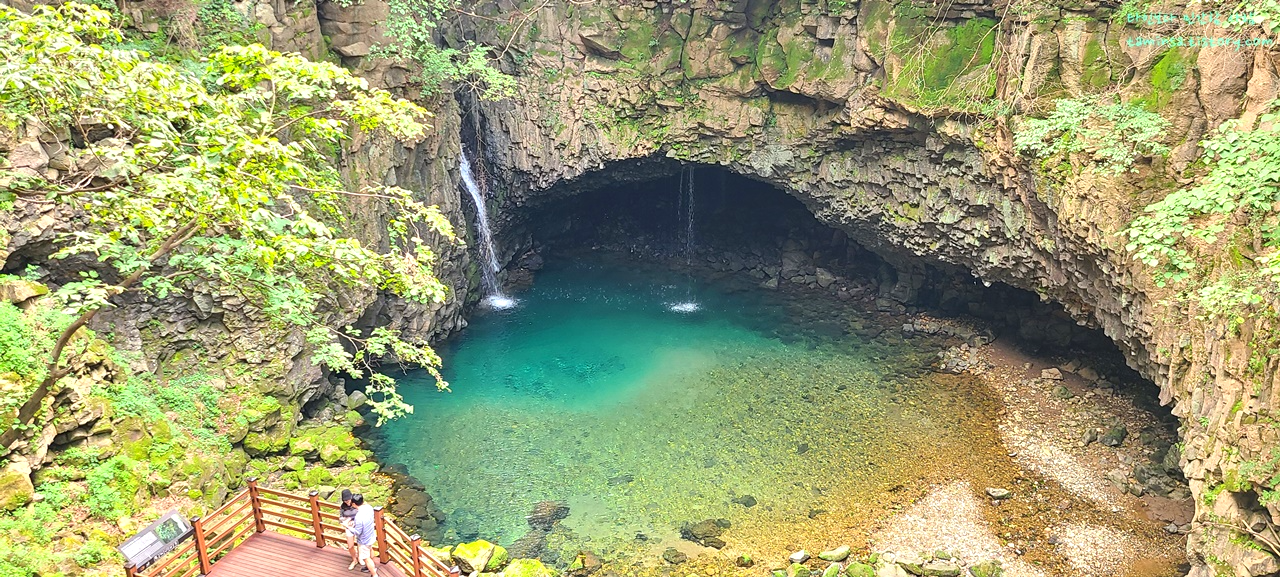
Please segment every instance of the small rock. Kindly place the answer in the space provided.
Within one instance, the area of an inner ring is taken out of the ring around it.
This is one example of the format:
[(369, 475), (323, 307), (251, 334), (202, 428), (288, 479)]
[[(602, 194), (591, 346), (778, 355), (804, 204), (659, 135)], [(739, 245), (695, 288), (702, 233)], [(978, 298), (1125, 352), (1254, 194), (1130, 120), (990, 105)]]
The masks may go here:
[(822, 577), (838, 577), (843, 567), (840, 563), (832, 563), (822, 572)]
[(745, 507), (749, 508), (754, 506), (757, 504), (757, 500), (751, 495), (743, 495), (732, 500), (733, 503), (739, 504)]
[(802, 550), (792, 553), (787, 559), (793, 563), (803, 563), (809, 559), (811, 555), (807, 551), (802, 549)]
[(1041, 378), (1051, 380), (1062, 380), (1063, 378), (1061, 371), (1057, 368), (1049, 368), (1041, 371)]
[(807, 567), (798, 563), (793, 563), (787, 568), (786, 575), (789, 577), (810, 577), (811, 573), (810, 569)]
[(834, 562), (844, 561), (850, 555), (850, 547), (846, 545), (841, 545), (839, 547), (819, 553), (818, 557), (823, 560)]
[(1063, 385), (1059, 385), (1054, 387), (1052, 394), (1055, 397), (1059, 399), (1065, 400), (1073, 398), (1075, 395), (1070, 389)]
[(754, 564), (754, 560), (748, 555), (744, 554), (736, 558), (735, 563), (738, 567), (752, 567)]
[(1084, 434), (1082, 436), (1082, 444), (1087, 445), (1097, 441), (1100, 435), (1100, 431), (1095, 428), (1090, 428), (1085, 430)]
[(991, 560), (987, 560), (969, 567), (969, 574), (973, 577), (1002, 577), (1003, 573), (1003, 569), (997, 561)]
[(687, 555), (673, 547), (668, 547), (663, 553), (662, 558), (667, 562), (671, 564), (680, 564), (685, 563), (688, 559)]
[(952, 561), (935, 559), (925, 562), (920, 568), (920, 575), (923, 577), (959, 577), (962, 569)]
[(1100, 376), (1098, 372), (1090, 367), (1081, 367), (1076, 373), (1086, 381), (1091, 383), (1097, 381)]
[(985, 489), (986, 494), (993, 499), (998, 500), (1003, 500), (1011, 497), (1011, 493), (1009, 490), (1001, 488), (993, 488), (989, 487)]
[(846, 577), (876, 577), (876, 573), (874, 567), (871, 565), (855, 562), (850, 562), (846, 568)]
[(608, 484), (611, 486), (615, 486), (619, 485), (628, 484), (634, 481), (634, 476), (630, 474), (622, 474), (608, 479)]
[(1100, 442), (1104, 445), (1110, 447), (1119, 447), (1124, 441), (1128, 434), (1127, 428), (1122, 425), (1110, 428), (1101, 437)]

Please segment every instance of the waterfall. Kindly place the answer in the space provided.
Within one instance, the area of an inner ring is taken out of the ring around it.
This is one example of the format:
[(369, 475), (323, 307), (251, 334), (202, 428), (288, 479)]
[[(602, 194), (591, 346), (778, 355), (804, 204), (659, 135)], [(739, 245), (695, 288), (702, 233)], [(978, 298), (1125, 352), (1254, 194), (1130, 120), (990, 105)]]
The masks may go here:
[(475, 180), (470, 163), (464, 151), (460, 156), (460, 171), (463, 184), (475, 204), (479, 245), (478, 249), (482, 276), (482, 288), (486, 294), (483, 302), (492, 308), (499, 309), (509, 308), (515, 304), (515, 300), (501, 293), (496, 274), (500, 270), (488, 220), (486, 206), (483, 196)]
[[(677, 209), (678, 217), (680, 212), (684, 212), (684, 254), (687, 267), (691, 267), (692, 263), (694, 242), (695, 202), (694, 168), (690, 165), (681, 171), (680, 192), (683, 202), (678, 204)], [(668, 305), (670, 311), (682, 313), (693, 313), (701, 309), (700, 304), (692, 297), (693, 281), (690, 280), (686, 300)]]
[(686, 210), (685, 211), (686, 218), (685, 235), (685, 245), (684, 249), (686, 260), (686, 265), (691, 265), (692, 256), (692, 252), (694, 244), (694, 220), (695, 216), (694, 205), (694, 195), (695, 191), (694, 178), (694, 167), (690, 165), (687, 169), (687, 177), (685, 181)]

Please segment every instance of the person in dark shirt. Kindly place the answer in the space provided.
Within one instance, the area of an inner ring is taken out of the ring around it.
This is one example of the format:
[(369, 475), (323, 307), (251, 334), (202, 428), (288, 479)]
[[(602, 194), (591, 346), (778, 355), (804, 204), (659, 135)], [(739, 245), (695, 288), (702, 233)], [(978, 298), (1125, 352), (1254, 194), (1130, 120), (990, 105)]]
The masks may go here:
[(359, 562), (355, 540), (355, 519), (358, 508), (352, 501), (353, 497), (352, 492), (348, 489), (343, 489), (341, 496), (342, 502), (340, 506), (339, 521), (344, 530), (347, 547), (351, 560), (348, 570), (353, 570)]

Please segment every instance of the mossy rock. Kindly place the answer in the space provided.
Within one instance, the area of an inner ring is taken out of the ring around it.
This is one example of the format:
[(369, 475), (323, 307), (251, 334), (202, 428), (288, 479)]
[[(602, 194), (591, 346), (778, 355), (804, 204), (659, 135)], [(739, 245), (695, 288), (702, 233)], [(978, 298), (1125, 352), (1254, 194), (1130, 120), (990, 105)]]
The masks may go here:
[(507, 555), (505, 550), (485, 540), (479, 540), (473, 542), (461, 544), (454, 548), (452, 553), (454, 560), (463, 571), (468, 573), (486, 570), (489, 566), (490, 560), (494, 557), (498, 549), (502, 549), (503, 562)]
[(0, 511), (11, 511), (29, 503), (33, 497), (35, 492), (30, 477), (30, 469), (23, 463), (10, 462), (4, 469), (0, 469)]
[(504, 568), (509, 562), (509, 553), (505, 548), (499, 545), (495, 545), (493, 553), (485, 567), (485, 571), (490, 572), (498, 571)]
[(306, 461), (300, 456), (295, 455), (286, 458), (282, 466), (283, 469), (287, 471), (299, 471), (304, 469), (306, 465)]
[(973, 577), (1002, 577), (1004, 573), (1003, 569), (998, 561), (988, 560), (969, 567), (969, 574)]
[(508, 566), (501, 573), (502, 577), (556, 577), (558, 573), (546, 567), (541, 561), (534, 559), (517, 559), (510, 562)]
[(810, 577), (811, 573), (810, 569), (806, 566), (798, 563), (792, 563), (787, 569), (785, 573), (787, 577)]

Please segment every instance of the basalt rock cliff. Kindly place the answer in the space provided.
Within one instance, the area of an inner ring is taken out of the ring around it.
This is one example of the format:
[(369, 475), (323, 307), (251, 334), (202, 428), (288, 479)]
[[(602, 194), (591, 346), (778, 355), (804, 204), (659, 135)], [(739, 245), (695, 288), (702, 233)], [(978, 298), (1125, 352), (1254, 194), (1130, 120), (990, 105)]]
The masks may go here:
[[(1184, 172), (1199, 155), (1198, 140), (1225, 119), (1256, 116), (1277, 94), (1277, 53), (1263, 49), (1134, 47), (1126, 40), (1142, 31), (1113, 18), (1118, 4), (1086, 0), (1046, 3), (795, 0), (609, 0), (591, 3), (501, 1), (469, 4), (440, 28), (440, 41), (454, 46), (470, 40), (495, 47), (505, 69), (519, 77), (520, 94), (500, 102), (479, 102), (462, 90), (455, 101), (437, 102), (437, 135), (414, 149), (372, 148), (352, 155), (351, 174), (408, 183), (463, 222), (454, 169), (463, 142), (482, 159), (506, 263), (529, 249), (524, 218), (530, 208), (597, 187), (675, 173), (683, 163), (714, 165), (772, 184), (800, 199), (823, 222), (839, 228), (898, 268), (894, 297), (910, 301), (929, 265), (967, 270), (983, 281), (1008, 283), (1059, 303), (1080, 323), (1099, 328), (1119, 345), (1130, 365), (1160, 386), (1160, 398), (1182, 421), (1181, 465), (1197, 503), (1197, 519), (1187, 546), (1192, 575), (1280, 573), (1280, 562), (1233, 525), (1266, 533), (1280, 509), (1259, 500), (1265, 468), (1245, 464), (1271, 462), (1280, 432), (1273, 424), (1278, 358), (1258, 358), (1249, 346), (1254, 333), (1271, 329), (1251, 321), (1232, 326), (1189, 318), (1127, 253), (1118, 232), (1147, 204), (1184, 180)], [(1051, 171), (1013, 153), (1011, 117), (1044, 112), (1053, 99), (1105, 90), (1148, 103), (1173, 124), (1166, 138), (1172, 152), (1119, 177), (1098, 173), (1086, 165)], [(247, 0), (238, 8), (258, 19), (275, 48), (319, 55), (330, 52), (377, 84), (413, 94), (415, 67), (372, 57), (390, 12), (384, 0), (347, 3)], [(163, 321), (170, 355), (207, 334), (218, 334), (218, 350), (275, 351), (275, 343), (232, 341), (257, 338), (211, 295), (191, 295), (190, 300), (121, 312), (116, 321), (137, 335), (151, 318)], [(440, 311), (407, 311), (372, 294), (354, 295), (335, 312), (335, 322), (381, 318), (427, 335), (460, 326), (460, 305), (476, 284), (466, 253), (453, 252), (444, 274), (456, 297)], [(285, 340), (277, 390), (301, 409), (333, 387), (304, 361), (301, 344)], [(123, 2), (138, 27), (154, 20), (149, 2)], [(7, 250), (6, 270), (25, 250), (14, 235)], [(376, 235), (376, 211), (362, 213)], [(22, 237), (38, 247), (41, 231)]]

